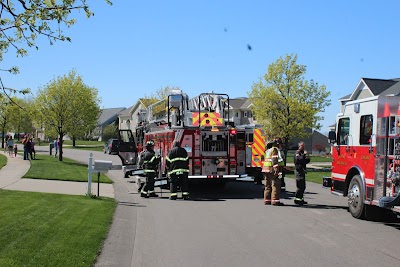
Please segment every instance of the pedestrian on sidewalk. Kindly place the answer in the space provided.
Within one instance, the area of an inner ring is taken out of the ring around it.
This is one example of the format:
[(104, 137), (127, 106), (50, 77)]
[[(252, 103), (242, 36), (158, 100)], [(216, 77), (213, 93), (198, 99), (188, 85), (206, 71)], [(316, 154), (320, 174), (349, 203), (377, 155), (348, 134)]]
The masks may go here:
[(17, 157), (18, 147), (16, 143), (14, 146), (14, 157), (16, 158)]
[(306, 150), (305, 149), (305, 145), (303, 141), (302, 141), (298, 144), (299, 148), (294, 155), (295, 172), (296, 186), (297, 188), (294, 201), (296, 205), (301, 205), (308, 204), (304, 199), (304, 193), (306, 186), (305, 175), (307, 171), (306, 168), (306, 164), (310, 163), (310, 158)]
[(14, 144), (14, 141), (12, 137), (13, 136), (9, 136), (7, 143), (7, 148), (9, 156), (10, 157), (12, 157), (12, 152)]

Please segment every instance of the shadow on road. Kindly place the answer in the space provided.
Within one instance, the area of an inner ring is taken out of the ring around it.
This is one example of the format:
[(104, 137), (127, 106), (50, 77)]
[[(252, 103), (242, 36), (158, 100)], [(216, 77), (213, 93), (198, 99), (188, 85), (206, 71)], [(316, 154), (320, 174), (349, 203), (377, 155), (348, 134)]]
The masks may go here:
[(125, 206), (142, 207), (146, 207), (148, 206), (142, 205), (141, 205), (135, 202), (130, 202), (120, 201), (116, 204), (118, 205)]

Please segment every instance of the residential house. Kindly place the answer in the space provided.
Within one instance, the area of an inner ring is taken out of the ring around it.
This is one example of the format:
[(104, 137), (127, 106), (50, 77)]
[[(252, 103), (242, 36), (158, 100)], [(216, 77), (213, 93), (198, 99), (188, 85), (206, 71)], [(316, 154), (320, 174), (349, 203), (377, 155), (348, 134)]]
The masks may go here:
[(125, 107), (121, 107), (119, 108), (111, 108), (103, 109), (101, 110), (101, 114), (98, 120), (98, 123), (96, 127), (93, 131), (91, 135), (94, 136), (92, 137), (99, 140), (97, 141), (103, 141), (102, 135), (103, 131), (103, 129), (109, 125), (113, 124), (118, 119), (118, 115), (124, 110), (126, 109)]
[(146, 111), (145, 99), (141, 98), (139, 98), (135, 104), (122, 112), (119, 115), (119, 129), (130, 129), (134, 132), (139, 122), (142, 118), (141, 117)]
[(235, 125), (252, 124), (256, 123), (255, 118), (254, 118), (250, 108), (251, 108), (252, 103), (250, 101), (247, 97), (241, 97), (237, 98), (234, 98), (229, 100), (230, 109), (229, 113), (229, 117), (230, 121), (233, 121)]

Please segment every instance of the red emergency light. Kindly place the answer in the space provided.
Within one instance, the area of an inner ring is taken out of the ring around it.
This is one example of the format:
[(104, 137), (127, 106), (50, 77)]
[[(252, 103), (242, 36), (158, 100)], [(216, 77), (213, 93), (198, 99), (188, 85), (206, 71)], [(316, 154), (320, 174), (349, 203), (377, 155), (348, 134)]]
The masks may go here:
[(230, 134), (234, 135), (238, 134), (237, 133), (236, 129), (231, 129), (230, 132)]

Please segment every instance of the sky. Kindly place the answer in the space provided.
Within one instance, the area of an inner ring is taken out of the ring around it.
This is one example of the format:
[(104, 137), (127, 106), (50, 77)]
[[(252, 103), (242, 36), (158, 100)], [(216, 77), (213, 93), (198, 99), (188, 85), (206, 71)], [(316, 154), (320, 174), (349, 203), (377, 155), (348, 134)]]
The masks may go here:
[(31, 49), (27, 57), (17, 58), (11, 48), (2, 61), (2, 69), (15, 65), (20, 68), (20, 75), (1, 75), (5, 86), (19, 89), (30, 88), (33, 96), (50, 81), (75, 69), (87, 85), (98, 89), (102, 108), (131, 107), (141, 97), (148, 96), (167, 86), (178, 86), (191, 97), (210, 91), (228, 94), (230, 98), (247, 97), (254, 82), (258, 82), (268, 70), (268, 65), (287, 54), (298, 54), (297, 63), (307, 66), (305, 78), (326, 86), (331, 93), (331, 105), (321, 114), (324, 118), (320, 132), (327, 133), (329, 125), (334, 124), (336, 115), (339, 111), (338, 99), (352, 92), (362, 78), (392, 79), (400, 77), (400, 21), (398, 17), (400, 1), (396, 0), (373, 1), (369, 0), (344, 0), (328, 1), (314, 0), (300, 1), (294, 0), (220, 1), (216, 0), (162, 1), (113, 0), (114, 4), (110, 6), (101, 0), (87, 0), (95, 16), (87, 19), (82, 12), (73, 15), (78, 21), (73, 27), (64, 29), (64, 34), (72, 38), (72, 42), (56, 42), (53, 46), (43, 37), (38, 40), (39, 50)]

